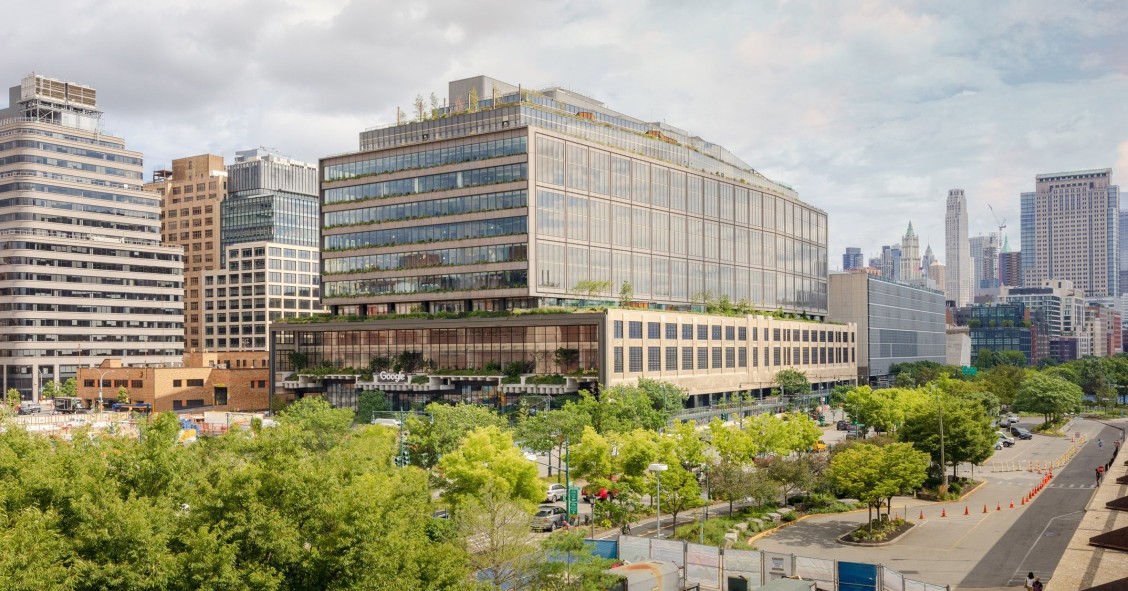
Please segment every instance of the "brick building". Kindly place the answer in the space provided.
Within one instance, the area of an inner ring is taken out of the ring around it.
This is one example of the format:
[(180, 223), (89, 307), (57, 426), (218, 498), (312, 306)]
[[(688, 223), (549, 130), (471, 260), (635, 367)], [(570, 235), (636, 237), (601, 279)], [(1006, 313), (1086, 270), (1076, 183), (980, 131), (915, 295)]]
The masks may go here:
[(97, 407), (100, 395), (105, 408), (117, 401), (120, 386), (126, 388), (130, 403), (151, 403), (155, 412), (185, 410), (199, 408), (232, 411), (263, 410), (269, 407), (269, 381), (268, 352), (185, 353), (183, 367), (164, 366), (156, 367), (123, 366), (119, 359), (106, 359), (99, 367), (80, 368), (77, 395), (93, 408)]

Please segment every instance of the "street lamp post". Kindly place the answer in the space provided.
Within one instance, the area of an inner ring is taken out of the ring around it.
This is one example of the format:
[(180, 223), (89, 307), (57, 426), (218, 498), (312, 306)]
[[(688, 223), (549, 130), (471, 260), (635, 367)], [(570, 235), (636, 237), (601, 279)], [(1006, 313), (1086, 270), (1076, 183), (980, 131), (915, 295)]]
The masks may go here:
[(112, 371), (112, 369), (108, 369), (99, 373), (99, 379), (98, 386), (99, 384), (98, 401), (98, 409), (100, 413), (104, 409), (103, 386), (103, 376)]
[(704, 545), (704, 525), (708, 518), (709, 496), (709, 468), (708, 464), (703, 464), (702, 469), (705, 475), (705, 502), (703, 506), (703, 515), (700, 527), (700, 544)]
[(653, 463), (648, 466), (648, 469), (656, 474), (657, 484), (656, 507), (657, 505), (657, 517), (656, 538), (661, 539), (661, 522), (660, 499), (660, 493), (661, 489), (660, 482), (660, 474), (668, 469), (667, 464), (657, 463)]

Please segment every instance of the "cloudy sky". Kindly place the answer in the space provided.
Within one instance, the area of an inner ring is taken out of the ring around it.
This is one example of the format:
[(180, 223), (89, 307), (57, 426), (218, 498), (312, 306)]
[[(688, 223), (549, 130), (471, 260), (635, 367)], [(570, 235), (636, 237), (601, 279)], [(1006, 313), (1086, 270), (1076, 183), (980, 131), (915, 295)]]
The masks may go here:
[(0, 35), (0, 86), (12, 86), (29, 71), (97, 87), (107, 130), (146, 154), (146, 171), (167, 166), (171, 158), (210, 152), (232, 157), (235, 150), (264, 145), (304, 160), (357, 149), (359, 130), (394, 121), (396, 106), (409, 110), (416, 94), (445, 96), (447, 81), (482, 74), (531, 88), (559, 84), (601, 99), (610, 107), (646, 120), (664, 120), (725, 146), (770, 177), (794, 186), (805, 200), (829, 212), (831, 267), (839, 267), (844, 246), (860, 246), (869, 257), (899, 238), (910, 219), (925, 242), (943, 257), (944, 205), (948, 188), (964, 188), (968, 193), (971, 235), (995, 231), (989, 203), (1006, 222), (1013, 247), (1018, 248), (1018, 193), (1032, 189), (1036, 173), (1112, 167), (1115, 180), (1128, 187), (1128, 3), (1118, 0), (1080, 2), (1023, 0), (921, 2), (881, 0), (824, 1), (616, 0), (499, 1), (251, 0), (39, 0), (29, 16)]

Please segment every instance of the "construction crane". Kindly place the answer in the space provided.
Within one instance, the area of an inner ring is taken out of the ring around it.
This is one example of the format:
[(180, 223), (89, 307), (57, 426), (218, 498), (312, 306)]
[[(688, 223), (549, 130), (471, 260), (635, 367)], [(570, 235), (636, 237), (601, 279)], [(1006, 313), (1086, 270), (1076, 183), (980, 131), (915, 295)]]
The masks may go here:
[(989, 208), (996, 222), (997, 226), (999, 230), (999, 240), (1001, 245), (1003, 238), (1003, 230), (1007, 227), (1005, 218), (1000, 221), (999, 217), (996, 213), (991, 205), (989, 203)]

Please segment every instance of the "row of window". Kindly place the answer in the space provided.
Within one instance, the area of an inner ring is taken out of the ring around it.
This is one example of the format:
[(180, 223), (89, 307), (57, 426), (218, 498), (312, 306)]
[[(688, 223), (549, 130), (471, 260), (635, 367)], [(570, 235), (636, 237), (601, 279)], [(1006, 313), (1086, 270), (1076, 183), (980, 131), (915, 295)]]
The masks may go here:
[(527, 270), (522, 270), (448, 274), (411, 277), (387, 277), (371, 279), (325, 282), (325, 298), (390, 294), (467, 291), (521, 288), (527, 287)]
[(34, 135), (99, 146), (120, 149), (125, 149), (124, 144), (104, 139), (106, 136), (100, 134), (96, 134), (92, 137), (86, 136), (79, 136), (48, 129), (19, 127), (0, 133), (0, 137), (4, 137), (16, 135)]
[(324, 172), (324, 181), (331, 181), (370, 175), (382, 174), (403, 170), (418, 169), (523, 154), (527, 152), (527, 137), (521, 136), (512, 138), (421, 151), (412, 153), (381, 157), (326, 166)]
[(519, 261), (527, 261), (528, 253), (527, 243), (483, 246), (368, 255), (327, 259), (325, 263), (325, 274), (359, 273), (400, 269), (423, 268), (480, 264)]
[(704, 262), (663, 256), (593, 248), (538, 241), (536, 261), (537, 269), (536, 284), (538, 289), (548, 291), (575, 291), (583, 281), (609, 281), (610, 287), (603, 295), (616, 294), (624, 283), (630, 283), (635, 295), (679, 301), (699, 300), (710, 294), (715, 297), (728, 297), (731, 302), (748, 301), (759, 307), (784, 306), (824, 311), (827, 306), (827, 283), (824, 279), (711, 262)]
[(162, 288), (181, 288), (183, 284), (179, 281), (174, 281), (139, 279), (128, 276), (90, 276), (35, 273), (9, 272), (0, 274), (0, 281), (24, 281), (53, 282), (75, 284), (107, 285)]
[(95, 247), (25, 241), (8, 241), (0, 243), (0, 250), (28, 250), (54, 252), (81, 255), (93, 255), (101, 258), (120, 257), (124, 258), (145, 259), (178, 262), (182, 260), (182, 255), (177, 253), (169, 253), (165, 251), (154, 252), (132, 249), (117, 249), (110, 247)]
[(110, 299), (115, 300), (144, 300), (168, 302), (179, 301), (183, 299), (181, 295), (126, 292), (94, 291), (53, 289), (42, 287), (12, 287), (8, 288), (0, 288), (0, 296), (26, 296), (50, 298)]
[(473, 221), (469, 221), (347, 233), (324, 236), (324, 247), (327, 251), (432, 242), (522, 234), (527, 233), (527, 217), (522, 216)]
[(82, 217), (75, 217), (46, 213), (19, 212), (0, 214), (0, 222), (20, 221), (25, 222), (43, 222), (62, 225), (72, 225), (87, 228), (110, 229), (125, 232), (160, 234), (160, 225), (150, 225), (93, 219)]
[(395, 180), (328, 189), (324, 191), (324, 204), (387, 198), (397, 196), (407, 195), (527, 180), (527, 164), (517, 164), (422, 176)]
[(159, 207), (159, 201), (151, 198), (108, 192), (84, 189), (32, 182), (13, 182), (15, 183), (0, 184), (0, 192), (23, 191), (41, 192), (127, 204), (154, 208)]
[[(746, 327), (684, 323), (672, 323), (614, 320), (613, 325), (613, 338), (619, 339), (624, 338), (624, 326), (627, 330), (627, 338), (642, 339), (644, 326), (646, 330), (646, 338), (675, 340), (679, 338), (686, 340), (736, 340), (743, 341), (748, 340), (748, 331)], [(853, 342), (853, 332), (833, 330), (784, 329), (774, 328), (770, 336), (768, 329), (763, 330), (764, 341), (789, 342)], [(752, 327), (751, 341), (759, 341), (759, 327)]]
[(70, 160), (66, 160), (28, 154), (19, 154), (0, 157), (0, 166), (6, 166), (16, 164), (33, 164), (57, 167), (72, 170), (123, 177), (140, 181), (143, 180), (143, 174), (137, 170), (123, 169)]
[(520, 190), (441, 199), (329, 212), (324, 215), (324, 227), (329, 227), (379, 223), (429, 217), (457, 215), (469, 213), (527, 207), (527, 191)]
[(700, 176), (597, 150), (589, 150), (586, 146), (564, 142), (539, 135), (536, 143), (537, 181), (592, 193), (719, 219), (734, 221), (739, 225), (768, 227), (803, 239), (821, 243), (826, 243), (826, 216), (801, 204), (710, 178)]
[[(106, 357), (168, 357), (170, 361), (178, 361), (183, 355), (183, 347), (169, 348), (146, 348), (126, 349), (104, 348), (77, 350), (71, 345), (66, 345), (59, 348), (51, 349), (0, 349), (0, 358), (38, 358), (61, 357), (83, 357), (87, 359)], [(180, 345), (179, 341), (173, 345)]]
[(267, 308), (268, 304), (270, 309), (300, 309), (307, 310), (320, 308), (314, 300), (319, 297), (318, 290), (314, 289), (311, 294), (312, 299), (270, 298), (257, 297), (252, 299), (210, 300), (205, 301), (204, 309), (208, 311), (219, 310), (237, 310), (241, 308), (246, 310)]
[(142, 159), (130, 156), (105, 152), (83, 148), (33, 140), (13, 140), (5, 142), (0, 142), (0, 152), (20, 148), (27, 148), (78, 156), (94, 159), (120, 163), (140, 167), (144, 165)]
[[(665, 347), (652, 346), (645, 347), (647, 372), (745, 368), (749, 366), (749, 349), (745, 347), (680, 347), (671, 346)], [(778, 347), (770, 348), (764, 347), (763, 352), (763, 366), (820, 365), (850, 363), (856, 362), (853, 348), (843, 347)], [(643, 372), (643, 360), (644, 347), (638, 346), (625, 347), (617, 346), (613, 348), (613, 372), (621, 374), (625, 372), (636, 373)], [(760, 349), (753, 347), (751, 351), (751, 367), (760, 367)]]
[(786, 271), (823, 276), (827, 267), (827, 252), (825, 247), (791, 237), (732, 224), (687, 217), (642, 207), (614, 204), (604, 200), (542, 190), (537, 191), (537, 235), (565, 238), (569, 241), (590, 242), (692, 257), (715, 259), (759, 266), (775, 266)]

